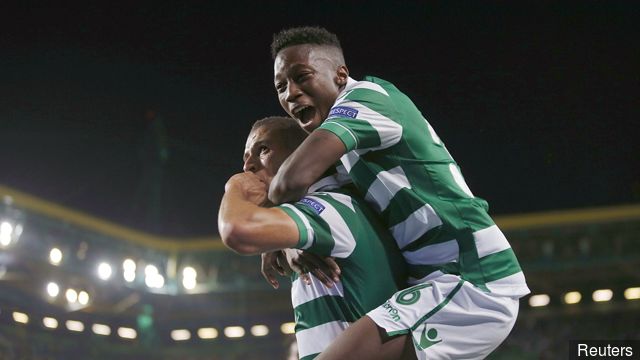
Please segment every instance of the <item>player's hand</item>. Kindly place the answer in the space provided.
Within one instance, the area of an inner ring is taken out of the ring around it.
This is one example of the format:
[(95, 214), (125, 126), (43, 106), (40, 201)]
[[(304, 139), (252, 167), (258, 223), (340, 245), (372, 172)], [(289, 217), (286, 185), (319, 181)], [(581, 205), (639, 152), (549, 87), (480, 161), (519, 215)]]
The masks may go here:
[(261, 271), (264, 277), (269, 284), (275, 289), (279, 288), (279, 283), (277, 280), (277, 276), (278, 274), (283, 276), (292, 271), (286, 264), (286, 260), (285, 255), (282, 251), (272, 251), (274, 252), (262, 253), (261, 256)]
[(308, 285), (311, 284), (310, 274), (312, 274), (327, 287), (332, 287), (337, 281), (338, 283), (341, 270), (335, 261), (332, 257), (324, 257), (300, 250), (296, 249), (286, 249), (282, 251), (286, 254), (286, 259), (289, 266), (292, 270), (299, 274), (300, 279)]
[(265, 205), (268, 201), (267, 197), (268, 193), (268, 186), (262, 179), (255, 174), (250, 172), (244, 172), (232, 176), (227, 182), (225, 186), (225, 191), (229, 191), (230, 188), (234, 188), (238, 189), (242, 192), (244, 199), (252, 203), (260, 206)]

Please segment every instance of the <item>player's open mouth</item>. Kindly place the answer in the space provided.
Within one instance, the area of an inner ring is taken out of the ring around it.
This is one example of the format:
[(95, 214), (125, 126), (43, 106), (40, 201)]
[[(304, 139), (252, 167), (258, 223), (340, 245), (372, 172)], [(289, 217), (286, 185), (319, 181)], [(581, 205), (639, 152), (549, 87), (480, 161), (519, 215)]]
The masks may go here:
[(313, 120), (313, 118), (315, 114), (315, 108), (311, 106), (301, 106), (293, 110), (293, 117), (300, 121), (301, 124), (306, 124)]

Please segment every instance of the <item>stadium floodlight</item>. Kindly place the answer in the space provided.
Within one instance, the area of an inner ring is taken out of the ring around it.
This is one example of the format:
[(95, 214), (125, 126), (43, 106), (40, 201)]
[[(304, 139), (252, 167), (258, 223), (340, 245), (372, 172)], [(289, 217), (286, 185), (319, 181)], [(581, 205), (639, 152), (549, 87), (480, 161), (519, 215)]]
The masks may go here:
[(577, 291), (569, 291), (571, 292), (567, 292), (564, 296), (564, 302), (567, 304), (576, 304), (580, 302), (582, 297), (581, 293)]
[(625, 299), (630, 300), (635, 300), (640, 299), (640, 287), (631, 287), (633, 288), (628, 288), (624, 291), (624, 295)]
[(84, 331), (84, 325), (82, 322), (74, 320), (67, 320), (65, 324), (67, 329), (74, 332), (80, 332)]
[(98, 274), (99, 278), (106, 281), (110, 278), (112, 274), (112, 270), (111, 265), (105, 262), (103, 262), (99, 264), (98, 269)]
[(593, 301), (598, 302), (606, 302), (611, 300), (613, 296), (613, 291), (609, 289), (600, 289), (593, 292), (592, 297)]
[(54, 265), (59, 265), (62, 260), (63, 256), (63, 255), (60, 249), (54, 247), (54, 248), (51, 249), (49, 255), (50, 263)]
[(213, 339), (218, 337), (218, 333), (217, 329), (210, 327), (206, 328), (202, 328), (198, 329), (197, 333), (199, 338), (204, 339)]
[(137, 337), (137, 333), (135, 329), (126, 327), (119, 327), (117, 331), (118, 336), (119, 336), (124, 339), (134, 339)]
[(80, 292), (78, 295), (78, 302), (82, 305), (86, 305), (88, 304), (90, 299), (89, 294), (85, 291), (80, 291)]
[(78, 295), (77, 291), (71, 288), (68, 288), (65, 294), (66, 298), (69, 303), (75, 303), (78, 299)]
[(29, 317), (27, 314), (20, 312), (14, 311), (12, 314), (13, 320), (17, 323), (27, 324), (29, 321)]
[(107, 325), (96, 323), (92, 325), (92, 329), (93, 333), (98, 334), (96, 335), (109, 336), (111, 333), (111, 328)]
[(534, 295), (529, 298), (529, 305), (532, 307), (543, 307), (548, 305), (550, 301), (550, 297), (546, 294), (537, 294), (539, 295)]
[(239, 326), (227, 326), (229, 327), (225, 327), (224, 332), (225, 336), (229, 338), (240, 338), (244, 336), (245, 335), (245, 331), (243, 327)]
[(157, 267), (153, 265), (147, 265), (145, 268), (145, 284), (150, 288), (162, 288), (164, 285), (164, 278), (158, 271)]
[(191, 333), (186, 329), (175, 329), (177, 330), (172, 330), (170, 334), (171, 338), (175, 341), (182, 341), (189, 340), (191, 337)]
[(128, 282), (132, 282), (135, 280), (136, 272), (136, 264), (134, 260), (128, 258), (124, 260), (123, 265), (123, 275), (124, 279)]
[(269, 328), (265, 325), (255, 325), (251, 327), (250, 331), (252, 335), (258, 337), (265, 336), (269, 334)]
[(0, 224), (0, 245), (4, 247), (8, 246), (11, 242), (13, 230), (13, 225), (7, 221), (2, 221)]
[(184, 288), (190, 290), (194, 289), (196, 287), (197, 283), (197, 271), (192, 267), (188, 266), (183, 269), (183, 278), (182, 283)]
[(295, 331), (295, 323), (293, 322), (286, 322), (288, 323), (283, 323), (280, 328), (282, 333), (285, 334), (293, 334)]
[(54, 282), (49, 282), (47, 285), (47, 292), (50, 297), (54, 298), (58, 296), (59, 292), (59, 286)]
[(46, 328), (55, 329), (58, 327), (58, 322), (55, 318), (49, 317), (44, 317), (43, 320), (43, 324)]

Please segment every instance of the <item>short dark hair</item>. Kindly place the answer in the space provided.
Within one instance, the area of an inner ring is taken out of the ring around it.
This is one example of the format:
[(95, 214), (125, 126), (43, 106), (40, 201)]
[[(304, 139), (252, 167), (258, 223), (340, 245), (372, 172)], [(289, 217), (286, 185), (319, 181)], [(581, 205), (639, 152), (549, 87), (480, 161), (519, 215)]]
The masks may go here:
[(284, 141), (284, 145), (291, 151), (295, 150), (306, 138), (309, 135), (303, 130), (295, 119), (289, 117), (271, 116), (256, 121), (251, 128), (251, 132), (266, 126), (270, 130), (274, 130), (281, 134)]
[(336, 47), (342, 52), (342, 49), (338, 37), (324, 28), (317, 26), (307, 26), (303, 27), (299, 27), (282, 30), (273, 36), (273, 40), (271, 44), (271, 48), (272, 58), (275, 59), (278, 53), (283, 49), (291, 46), (305, 44), (312, 44)]

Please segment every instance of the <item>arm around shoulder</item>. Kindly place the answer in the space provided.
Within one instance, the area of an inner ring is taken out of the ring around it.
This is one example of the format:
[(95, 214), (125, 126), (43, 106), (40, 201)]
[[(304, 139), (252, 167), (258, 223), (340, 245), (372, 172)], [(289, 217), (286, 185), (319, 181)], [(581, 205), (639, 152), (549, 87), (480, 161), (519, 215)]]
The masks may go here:
[(273, 179), (269, 191), (269, 200), (276, 204), (280, 204), (286, 202), (297, 201), (305, 195), (309, 187), (320, 178), (320, 176), (338, 161), (346, 151), (346, 147), (339, 137), (329, 131), (319, 129), (312, 132), (305, 140), (284, 162)]

